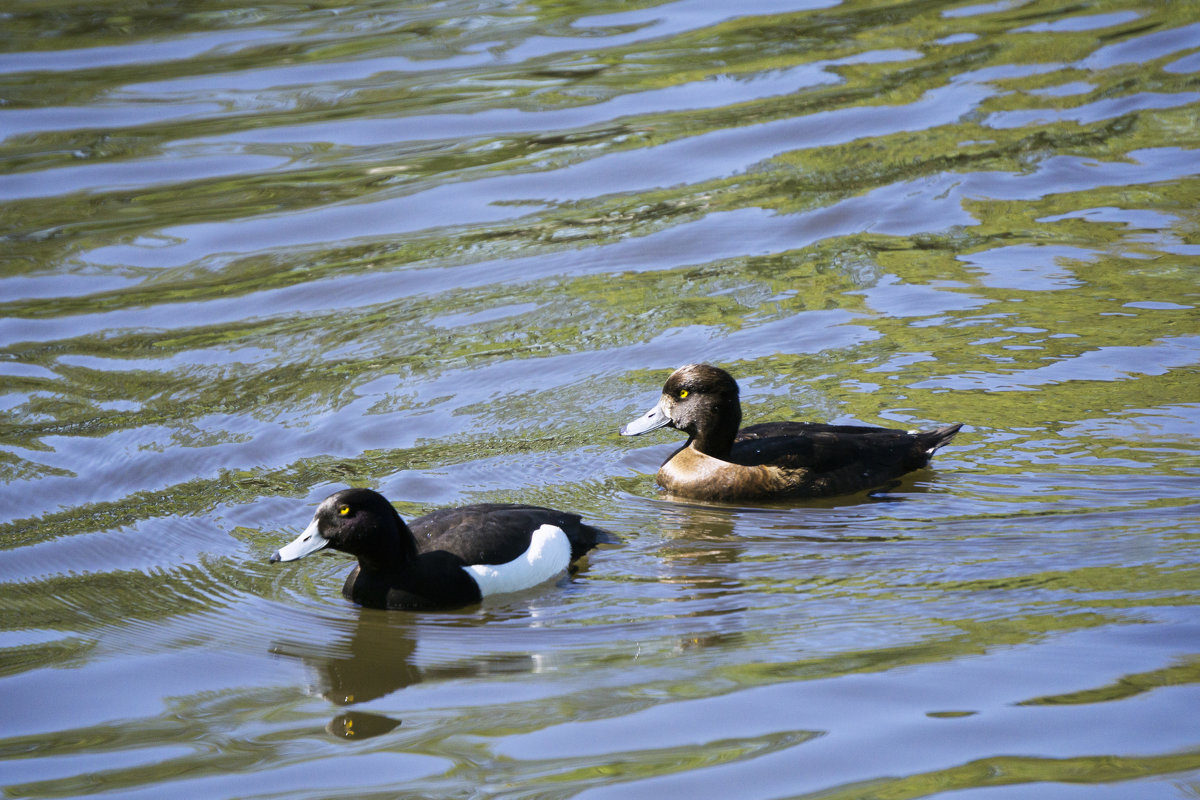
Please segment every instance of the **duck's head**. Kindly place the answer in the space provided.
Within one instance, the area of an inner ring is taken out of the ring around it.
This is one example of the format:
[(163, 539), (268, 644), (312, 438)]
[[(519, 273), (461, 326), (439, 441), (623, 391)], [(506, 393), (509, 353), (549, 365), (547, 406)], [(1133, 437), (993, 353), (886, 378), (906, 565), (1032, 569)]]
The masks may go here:
[(385, 563), (403, 555), (414, 548), (411, 534), (393, 507), (380, 493), (367, 489), (354, 488), (340, 491), (328, 497), (320, 504), (307, 528), (293, 541), (275, 552), (270, 558), (270, 562), (293, 561), (327, 547), (359, 557), (360, 561)]
[(741, 414), (737, 382), (725, 370), (706, 364), (690, 364), (676, 370), (667, 380), (658, 403), (644, 415), (622, 427), (621, 434), (629, 436), (641, 434), (665, 426), (673, 427), (686, 433), (693, 438), (705, 438), (706, 434), (720, 432), (722, 440), (728, 438), (730, 444), (740, 424)]

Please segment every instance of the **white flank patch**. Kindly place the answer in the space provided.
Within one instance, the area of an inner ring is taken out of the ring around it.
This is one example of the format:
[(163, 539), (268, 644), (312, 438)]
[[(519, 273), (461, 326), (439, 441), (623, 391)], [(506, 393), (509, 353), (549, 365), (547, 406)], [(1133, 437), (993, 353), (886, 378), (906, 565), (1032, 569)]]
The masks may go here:
[(561, 574), (569, 565), (571, 549), (567, 535), (558, 527), (545, 523), (532, 533), (529, 548), (522, 555), (507, 563), (496, 565), (469, 565), (462, 568), (478, 583), (482, 596), (518, 591), (537, 585)]

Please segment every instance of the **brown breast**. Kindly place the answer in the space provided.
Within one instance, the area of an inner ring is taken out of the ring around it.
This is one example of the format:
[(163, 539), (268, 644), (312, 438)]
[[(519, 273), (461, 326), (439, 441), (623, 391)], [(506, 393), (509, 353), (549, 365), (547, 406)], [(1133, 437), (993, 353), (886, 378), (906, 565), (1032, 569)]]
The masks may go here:
[(712, 457), (698, 451), (689, 445), (683, 448), (661, 466), (657, 474), (658, 483), (670, 493), (683, 497), (724, 501), (743, 499), (768, 498), (802, 491), (802, 487), (808, 477), (808, 469), (786, 469), (770, 466), (743, 466)]

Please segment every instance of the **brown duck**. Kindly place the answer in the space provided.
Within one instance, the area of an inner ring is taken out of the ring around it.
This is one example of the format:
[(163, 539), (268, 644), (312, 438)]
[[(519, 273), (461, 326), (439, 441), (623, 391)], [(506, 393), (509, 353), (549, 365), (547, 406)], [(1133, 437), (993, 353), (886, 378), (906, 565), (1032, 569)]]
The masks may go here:
[(707, 364), (689, 364), (675, 371), (666, 382), (660, 399), (654, 408), (621, 429), (622, 435), (638, 435), (667, 425), (687, 433), (689, 438), (683, 447), (673, 453), (658, 470), (657, 481), (668, 493), (687, 498), (723, 501), (833, 496), (880, 488), (907, 473), (926, 466), (933, 453), (952, 439), (962, 424), (948, 425), (924, 432), (871, 427), (798, 422), (769, 422), (738, 429), (742, 418), (737, 382), (724, 370)]

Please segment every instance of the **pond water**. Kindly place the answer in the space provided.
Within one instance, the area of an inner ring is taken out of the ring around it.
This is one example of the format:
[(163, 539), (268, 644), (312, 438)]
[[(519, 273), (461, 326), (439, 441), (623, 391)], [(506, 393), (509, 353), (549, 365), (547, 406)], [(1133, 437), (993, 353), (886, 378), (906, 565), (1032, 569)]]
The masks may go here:
[[(12, 0), (0, 12), (0, 782), (5, 796), (567, 798), (1196, 798), (1200, 781), (1200, 3), (775, 0), (646, 2), (105, 2)], [(339, 595), (350, 560), (337, 552), (272, 566), (269, 554), (300, 532), (321, 497), (348, 484), (378, 488), (408, 517), (450, 504), (513, 499), (574, 510), (616, 535), (571, 578), (452, 613), (360, 610)], [(746, 423), (791, 418), (907, 427), (965, 423), (930, 468), (876, 495), (766, 507), (674, 502), (655, 491), (653, 471), (681, 440), (673, 430), (623, 440), (616, 429), (653, 404), (666, 374), (690, 360), (719, 363), (740, 378)]]

